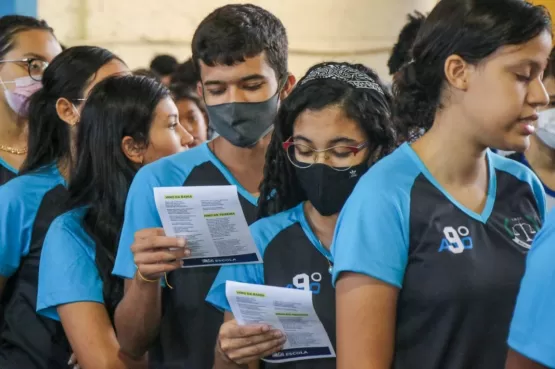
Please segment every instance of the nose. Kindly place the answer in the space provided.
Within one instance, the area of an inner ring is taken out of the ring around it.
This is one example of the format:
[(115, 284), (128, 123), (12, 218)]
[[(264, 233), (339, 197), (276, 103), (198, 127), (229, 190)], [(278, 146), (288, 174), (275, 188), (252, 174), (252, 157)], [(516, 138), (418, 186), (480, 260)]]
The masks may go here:
[(314, 163), (317, 164), (326, 164), (328, 157), (328, 156), (327, 152), (323, 151), (325, 152), (314, 152)]
[(177, 125), (180, 127), (179, 132), (181, 141), (180, 139), (180, 142), (183, 147), (184, 147), (188, 146), (193, 143), (194, 139), (194, 137), (184, 128), (179, 124)]
[(228, 97), (228, 103), (241, 102), (246, 102), (248, 101), (244, 90), (239, 88), (236, 84), (233, 84), (228, 87), (228, 94), (227, 99)]
[(546, 106), (549, 102), (549, 96), (541, 79), (536, 77), (529, 86), (529, 89), (527, 97), (528, 103), (535, 108)]

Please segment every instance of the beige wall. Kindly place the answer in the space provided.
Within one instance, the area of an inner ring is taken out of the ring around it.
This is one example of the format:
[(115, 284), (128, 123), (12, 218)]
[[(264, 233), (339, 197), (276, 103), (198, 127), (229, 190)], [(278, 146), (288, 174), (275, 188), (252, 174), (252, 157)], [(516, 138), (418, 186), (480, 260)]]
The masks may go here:
[[(103, 46), (115, 52), (125, 60), (131, 68), (146, 66), (156, 53), (170, 53), (182, 60), (190, 56), (190, 41), (197, 25), (212, 9), (228, 3), (241, 3), (246, 1), (197, 0), (38, 0), (38, 14), (52, 25), (61, 41), (69, 46), (84, 44)], [(390, 49), (405, 21), (405, 15), (414, 10), (429, 11), (436, 1), (432, 0), (252, 0), (251, 2), (264, 7), (279, 17), (287, 28), (290, 41), (290, 70), (299, 76), (311, 65), (324, 60), (343, 60), (363, 63), (377, 70), (383, 79), (388, 79), (386, 64)]]

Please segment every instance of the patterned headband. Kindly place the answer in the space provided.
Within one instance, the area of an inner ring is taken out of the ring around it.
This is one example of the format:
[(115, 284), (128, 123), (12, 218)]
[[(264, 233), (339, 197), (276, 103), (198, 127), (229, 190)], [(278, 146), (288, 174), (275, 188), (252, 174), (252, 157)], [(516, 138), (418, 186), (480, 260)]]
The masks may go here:
[(334, 79), (349, 84), (355, 88), (375, 90), (383, 96), (384, 93), (381, 87), (370, 77), (367, 74), (345, 65), (329, 64), (313, 70), (301, 81), (300, 85), (304, 85), (308, 82), (320, 79)]

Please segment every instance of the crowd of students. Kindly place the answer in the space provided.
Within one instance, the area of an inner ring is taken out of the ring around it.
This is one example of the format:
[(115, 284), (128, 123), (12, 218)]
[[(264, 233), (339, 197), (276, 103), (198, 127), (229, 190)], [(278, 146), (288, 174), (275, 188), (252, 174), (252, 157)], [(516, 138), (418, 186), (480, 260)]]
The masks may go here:
[[(13, 14), (0, 19), (0, 369), (49, 369), (77, 367), (84, 369), (156, 368), (227, 369), (247, 368), (498, 369), (555, 368), (555, 262), (555, 146), (555, 72), (551, 18), (545, 9), (520, 0), (441, 0), (429, 15), (411, 14), (388, 63), (394, 82), (387, 87), (373, 70), (361, 64), (329, 61), (314, 65), (298, 80), (288, 71), (288, 41), (285, 27), (276, 16), (254, 4), (227, 5), (212, 11), (199, 25), (192, 39), (192, 59), (176, 68), (175, 59), (157, 58), (148, 70), (130, 71), (123, 60), (106, 49), (90, 46), (63, 48), (46, 22)], [(231, 185), (237, 188), (240, 203), (263, 263), (182, 269), (183, 260), (192, 254), (185, 239), (165, 235), (152, 190), (157, 187)], [(266, 324), (238, 325), (224, 291), (228, 281), (312, 290), (314, 307), (337, 352), (337, 358), (268, 363), (261, 360), (281, 350), (287, 338), (282, 331)], [(317, 294), (305, 280), (311, 275), (319, 275)], [(506, 158), (495, 150), (514, 152)]]

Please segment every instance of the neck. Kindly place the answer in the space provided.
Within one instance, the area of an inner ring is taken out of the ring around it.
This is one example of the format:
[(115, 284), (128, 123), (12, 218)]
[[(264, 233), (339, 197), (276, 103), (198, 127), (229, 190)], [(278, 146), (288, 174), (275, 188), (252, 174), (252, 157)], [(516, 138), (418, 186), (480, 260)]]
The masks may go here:
[(487, 165), (485, 158), (487, 148), (477, 143), (474, 138), (464, 132), (464, 128), (469, 123), (460, 118), (464, 115), (457, 113), (442, 112), (437, 114), (432, 128), (411, 146), (425, 164), (427, 168), (435, 179), (444, 184), (463, 185), (474, 184), (479, 176), (483, 175)]
[(266, 151), (272, 134), (270, 133), (259, 141), (255, 146), (248, 148), (243, 148), (232, 145), (231, 143), (220, 136), (211, 141), (210, 146), (215, 155), (226, 167), (240, 171), (250, 171), (262, 173), (264, 168)]
[(0, 102), (0, 144), (19, 149), (23, 148), (27, 146), (27, 125), (25, 121), (18, 120), (17, 115), (5, 104)]
[(310, 202), (311, 201), (306, 201), (303, 208), (304, 212), (309, 224), (313, 231), (320, 241), (325, 248), (329, 250), (333, 239), (333, 235), (338, 217), (338, 213), (330, 216), (322, 216), (314, 207)]
[(534, 135), (530, 137), (531, 142), (530, 146), (524, 154), (527, 160), (530, 164), (536, 170), (540, 170), (555, 171), (555, 150), (549, 147), (542, 142), (537, 136)]

